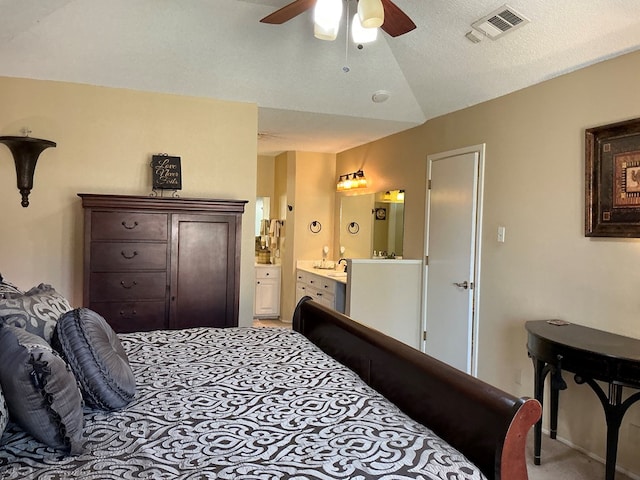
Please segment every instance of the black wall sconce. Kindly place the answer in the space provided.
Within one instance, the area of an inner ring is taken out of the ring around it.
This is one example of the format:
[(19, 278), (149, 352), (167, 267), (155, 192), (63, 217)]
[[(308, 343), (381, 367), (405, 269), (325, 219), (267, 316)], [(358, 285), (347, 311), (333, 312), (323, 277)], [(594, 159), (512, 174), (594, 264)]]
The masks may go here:
[(36, 164), (41, 152), (50, 147), (56, 147), (56, 143), (52, 141), (39, 139), (26, 136), (22, 137), (14, 136), (1, 136), (0, 142), (6, 145), (11, 151), (14, 158), (17, 178), (17, 185), (22, 197), (21, 205), (26, 208), (29, 204), (28, 196), (33, 188), (33, 178)]

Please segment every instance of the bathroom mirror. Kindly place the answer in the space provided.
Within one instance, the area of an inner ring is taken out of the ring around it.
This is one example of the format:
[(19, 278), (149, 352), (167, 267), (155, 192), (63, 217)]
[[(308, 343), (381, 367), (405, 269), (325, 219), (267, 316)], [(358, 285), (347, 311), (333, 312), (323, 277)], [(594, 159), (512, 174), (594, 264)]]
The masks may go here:
[(255, 237), (266, 235), (268, 235), (269, 231), (270, 207), (270, 197), (257, 197), (256, 200), (255, 232)]
[(345, 252), (339, 256), (347, 258), (372, 258), (375, 251), (378, 256), (382, 253), (384, 257), (402, 257), (403, 247), (404, 217), (404, 190), (390, 190), (368, 194), (343, 196), (341, 200), (339, 241)]

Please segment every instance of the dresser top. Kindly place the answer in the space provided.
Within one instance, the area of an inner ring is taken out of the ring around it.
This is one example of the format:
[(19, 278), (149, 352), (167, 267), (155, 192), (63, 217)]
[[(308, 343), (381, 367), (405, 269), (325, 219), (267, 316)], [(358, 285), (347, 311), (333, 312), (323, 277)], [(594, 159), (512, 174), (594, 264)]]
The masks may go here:
[(82, 204), (84, 208), (126, 208), (137, 209), (142, 208), (152, 210), (195, 210), (238, 213), (243, 213), (247, 200), (214, 199), (202, 198), (165, 197), (149, 196), (119, 195), (100, 194), (78, 193), (82, 200)]

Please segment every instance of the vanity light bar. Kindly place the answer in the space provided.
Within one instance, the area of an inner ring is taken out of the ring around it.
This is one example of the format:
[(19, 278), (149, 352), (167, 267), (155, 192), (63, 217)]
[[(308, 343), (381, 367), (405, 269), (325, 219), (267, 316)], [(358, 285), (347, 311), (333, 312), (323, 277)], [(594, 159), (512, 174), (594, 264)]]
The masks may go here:
[(337, 191), (343, 191), (367, 187), (367, 180), (363, 170), (359, 170), (355, 172), (339, 176), (339, 179), (337, 183)]

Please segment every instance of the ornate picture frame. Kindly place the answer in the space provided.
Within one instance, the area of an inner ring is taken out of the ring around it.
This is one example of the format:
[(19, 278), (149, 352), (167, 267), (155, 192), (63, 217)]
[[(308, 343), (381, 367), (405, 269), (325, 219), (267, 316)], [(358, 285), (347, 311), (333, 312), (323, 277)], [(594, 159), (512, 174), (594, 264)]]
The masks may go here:
[(640, 237), (640, 118), (587, 129), (585, 129), (585, 237)]

